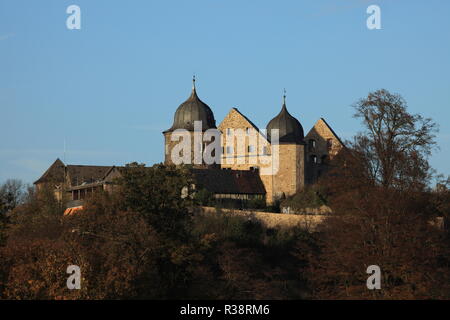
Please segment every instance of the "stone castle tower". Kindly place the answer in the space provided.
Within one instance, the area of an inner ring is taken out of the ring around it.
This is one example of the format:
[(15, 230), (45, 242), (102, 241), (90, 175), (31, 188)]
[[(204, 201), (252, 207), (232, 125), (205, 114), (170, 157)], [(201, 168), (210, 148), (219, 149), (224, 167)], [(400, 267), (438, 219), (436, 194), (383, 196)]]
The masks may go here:
[[(286, 96), (284, 96), (282, 109), (279, 114), (268, 123), (267, 128), (267, 135), (272, 147), (273, 152), (278, 152), (279, 158), (278, 172), (274, 172), (272, 186), (274, 198), (279, 198), (292, 195), (300, 191), (304, 188), (305, 180), (305, 150), (304, 133), (303, 128), (299, 121), (288, 112), (286, 105)], [(272, 140), (272, 134), (273, 130), (278, 130), (279, 134), (278, 142)], [(278, 151), (274, 150), (277, 146), (278, 143)]]
[(192, 153), (184, 157), (190, 164), (196, 160), (194, 167), (209, 170), (232, 170), (238, 177), (243, 170), (257, 175), (264, 186), (266, 200), (269, 205), (278, 199), (290, 196), (302, 190), (306, 184), (313, 184), (326, 169), (326, 164), (344, 145), (322, 117), (305, 137), (303, 128), (300, 122), (288, 112), (286, 104), (286, 95), (284, 95), (281, 111), (267, 124), (265, 132), (260, 131), (257, 126), (237, 109), (233, 107), (217, 128), (220, 136), (220, 162), (216, 165), (206, 165), (202, 159), (194, 159), (194, 148), (205, 150), (207, 145), (194, 137), (194, 121), (201, 121), (203, 132), (209, 129), (216, 129), (216, 124), (212, 110), (196, 96), (195, 77), (191, 96), (179, 106), (175, 113), (174, 122), (171, 128), (163, 132), (165, 139), (165, 164), (173, 164), (171, 155), (179, 143), (177, 129), (185, 129), (191, 138)]
[[(216, 122), (211, 108), (198, 97), (195, 84), (195, 76), (193, 82), (192, 92), (189, 98), (179, 106), (175, 113), (173, 124), (171, 128), (163, 132), (165, 139), (165, 164), (174, 164), (172, 157), (173, 152), (178, 143), (184, 139), (190, 140), (191, 146), (191, 155), (180, 155), (184, 157), (184, 164), (192, 164), (196, 167), (207, 167), (203, 159), (202, 155), (207, 145), (203, 140), (201, 136), (195, 136), (194, 129), (195, 122), (201, 123), (201, 131), (202, 133), (209, 129), (216, 129)], [(182, 133), (180, 129), (186, 130), (189, 137), (186, 137), (186, 132)]]

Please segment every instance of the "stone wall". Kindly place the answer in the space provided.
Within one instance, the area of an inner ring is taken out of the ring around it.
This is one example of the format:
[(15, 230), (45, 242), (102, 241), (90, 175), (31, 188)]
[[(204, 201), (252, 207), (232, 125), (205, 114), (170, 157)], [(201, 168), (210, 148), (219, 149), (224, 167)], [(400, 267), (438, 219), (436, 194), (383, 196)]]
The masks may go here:
[(324, 205), (317, 208), (299, 208), (299, 209), (287, 206), (285, 207), (281, 206), (281, 212), (284, 214), (306, 215), (327, 215), (332, 214), (332, 210), (329, 206)]
[[(327, 169), (327, 163), (341, 150), (343, 146), (340, 140), (329, 126), (324, 119), (320, 118), (305, 137), (306, 146), (306, 181), (309, 185), (315, 183), (320, 176), (324, 174)], [(315, 140), (315, 146), (311, 146), (311, 140)], [(315, 156), (316, 161), (312, 161)]]
[(275, 198), (280, 197), (283, 195), (287, 197), (292, 195), (302, 190), (304, 186), (304, 145), (288, 144), (279, 144), (279, 167), (278, 171), (274, 176), (273, 191)]
[[(221, 167), (236, 170), (249, 170), (253, 167), (259, 167), (260, 176), (266, 191), (266, 197), (268, 204), (272, 204), (273, 194), (273, 190), (272, 159), (270, 143), (261, 135), (256, 127), (242, 114), (234, 107), (227, 115), (218, 127), (222, 134), (222, 138), (223, 154)], [(248, 148), (251, 144), (256, 147), (255, 152), (249, 152)], [(227, 146), (233, 147), (233, 154), (227, 154)], [(233, 130), (230, 138), (227, 131), (228, 128)], [(242, 144), (242, 148), (237, 148), (238, 143)], [(236, 134), (238, 129), (241, 134)], [(246, 132), (249, 127), (250, 131)]]
[[(203, 133), (201, 132), (196, 133), (188, 131), (182, 132), (174, 132), (168, 132), (164, 133), (165, 144), (165, 148), (164, 152), (165, 156), (165, 164), (168, 165), (174, 164), (172, 160), (172, 151), (175, 154), (179, 154), (183, 164), (191, 164), (195, 167), (207, 168), (208, 167), (215, 167), (215, 164), (210, 165), (206, 165), (204, 159), (203, 154), (207, 146), (213, 142), (203, 142)], [(180, 154), (181, 149), (183, 149), (183, 143), (186, 147), (190, 144), (190, 153), (185, 155), (182, 151)], [(177, 152), (172, 150), (177, 146)], [(172, 141), (173, 137), (176, 141)], [(197, 148), (197, 152), (196, 152), (195, 148)]]
[(325, 215), (300, 215), (286, 214), (251, 211), (245, 211), (229, 209), (222, 209), (218, 212), (217, 208), (209, 207), (202, 207), (194, 209), (196, 214), (211, 215), (223, 214), (240, 216), (252, 220), (261, 222), (266, 228), (289, 228), (297, 226), (313, 232), (319, 224), (323, 222), (326, 217)]
[[(221, 144), (223, 148), (222, 161), (222, 167), (237, 170), (248, 170), (252, 167), (265, 165), (258, 160), (262, 157), (268, 157), (264, 155), (264, 146), (269, 152), (270, 148), (270, 145), (266, 139), (261, 135), (256, 127), (243, 115), (235, 108), (233, 108), (221, 123), (218, 128), (222, 133)], [(227, 153), (227, 147), (232, 147), (232, 153)], [(251, 145), (255, 149), (249, 152), (249, 148)], [(229, 128), (231, 131), (227, 132)]]
[[(241, 113), (237, 109), (233, 108), (228, 114), (219, 126), (222, 133), (222, 145), (224, 149), (221, 167), (236, 170), (249, 170), (253, 167), (258, 167), (262, 181), (266, 190), (266, 199), (268, 204), (272, 204), (277, 198), (281, 198), (283, 194), (286, 196), (290, 196), (303, 189), (305, 180), (305, 145), (288, 144), (272, 145), (258, 132), (256, 127)], [(255, 152), (249, 152), (248, 147), (252, 145), (256, 147)], [(227, 146), (233, 147), (232, 154), (227, 153)], [(229, 136), (227, 129), (231, 129)]]

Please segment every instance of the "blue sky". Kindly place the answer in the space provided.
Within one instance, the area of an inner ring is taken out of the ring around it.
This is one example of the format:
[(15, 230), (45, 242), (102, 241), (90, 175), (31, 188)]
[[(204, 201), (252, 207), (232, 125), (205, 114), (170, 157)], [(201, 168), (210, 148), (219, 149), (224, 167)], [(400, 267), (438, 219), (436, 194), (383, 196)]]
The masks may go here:
[[(134, 161), (150, 164), (163, 161), (163, 130), (171, 126), (175, 110), (190, 94), (192, 74), (196, 73), (199, 96), (213, 109), (218, 124), (232, 107), (236, 107), (262, 128), (280, 111), (283, 88), (288, 92), (288, 108), (308, 132), (319, 117), (324, 117), (342, 138), (348, 139), (362, 127), (359, 121), (352, 118), (352, 103), (376, 89), (384, 88), (402, 95), (408, 102), (411, 112), (433, 118), (440, 126), (438, 141), (441, 149), (432, 156), (431, 163), (441, 173), (450, 174), (450, 63), (450, 0), (313, 0), (309, 1), (287, 0), (168, 0), (162, 1), (52, 0), (1, 0), (0, 5), (0, 162), (0, 182), (8, 178), (17, 178), (33, 183), (57, 157), (64, 159), (64, 139), (66, 143), (66, 162), (73, 164), (121, 165)], [(81, 30), (67, 30), (66, 25), (66, 8), (73, 3), (81, 7)], [(382, 30), (367, 30), (367, 7), (374, 3), (381, 7)]]

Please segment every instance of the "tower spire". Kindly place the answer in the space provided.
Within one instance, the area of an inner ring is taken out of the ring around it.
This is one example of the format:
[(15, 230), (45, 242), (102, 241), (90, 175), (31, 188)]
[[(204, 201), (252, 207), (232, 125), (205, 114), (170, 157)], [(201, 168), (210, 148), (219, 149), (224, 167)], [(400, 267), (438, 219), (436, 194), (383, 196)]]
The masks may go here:
[(283, 94), (283, 108), (286, 108), (286, 89), (284, 89)]
[(192, 82), (193, 80), (193, 85), (192, 90), (195, 91), (196, 91), (196, 77), (194, 73), (193, 78)]

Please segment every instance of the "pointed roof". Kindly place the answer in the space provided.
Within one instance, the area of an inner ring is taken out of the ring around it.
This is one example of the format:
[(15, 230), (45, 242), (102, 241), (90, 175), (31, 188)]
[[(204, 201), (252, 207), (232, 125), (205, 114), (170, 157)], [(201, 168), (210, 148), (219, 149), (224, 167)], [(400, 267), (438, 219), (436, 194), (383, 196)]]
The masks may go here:
[(303, 128), (298, 120), (289, 113), (286, 106), (286, 95), (284, 95), (282, 108), (279, 114), (268, 123), (267, 128), (267, 135), (270, 141), (271, 130), (279, 129), (279, 143), (294, 143), (299, 144), (303, 143), (304, 139), (304, 133)]
[(36, 184), (52, 182), (57, 183), (62, 183), (64, 182), (65, 170), (65, 164), (58, 158), (57, 158), (54, 163), (50, 166), (40, 178), (33, 183)]
[(228, 113), (219, 125), (218, 128), (222, 131), (228, 127), (224, 127), (226, 124), (228, 119), (232, 118), (232, 114), (234, 113), (245, 120), (249, 125), (267, 141), (268, 141), (266, 136), (260, 130), (257, 125), (256, 125), (236, 107), (233, 107)]
[(320, 118), (319, 121), (323, 121), (323, 122), (326, 126), (336, 138), (338, 140), (341, 145), (345, 147), (345, 146), (341, 139), (340, 138), (335, 132), (332, 128), (327, 122), (324, 118)]
[(321, 117), (315, 124), (312, 129), (308, 132), (307, 137), (310, 136), (310, 135), (316, 127), (322, 124), (323, 124), (326, 129), (330, 132), (332, 136), (336, 138), (336, 139), (344, 148), (346, 147), (340, 138), (335, 132), (325, 119)]
[(179, 106), (175, 113), (174, 118), (173, 124), (171, 128), (163, 132), (164, 133), (171, 132), (178, 129), (183, 129), (191, 131), (195, 130), (194, 129), (194, 121), (202, 121), (202, 130), (204, 131), (212, 128), (216, 128), (216, 122), (212, 111), (210, 107), (202, 101), (200, 99), (197, 94), (196, 90), (195, 81), (195, 76), (193, 80), (193, 85), (191, 94), (189, 98)]

